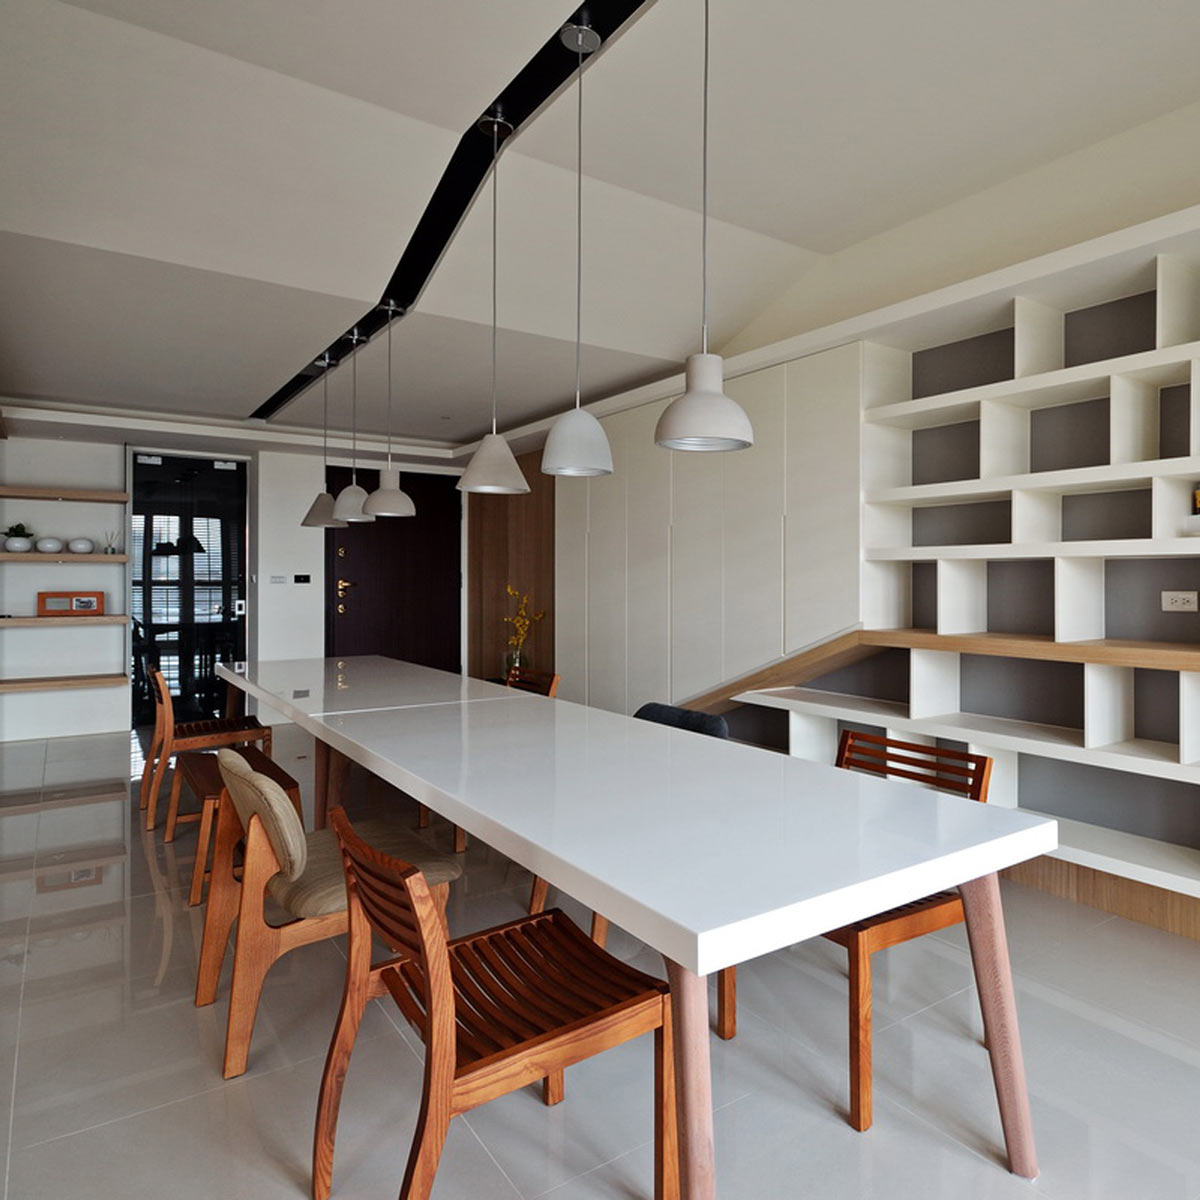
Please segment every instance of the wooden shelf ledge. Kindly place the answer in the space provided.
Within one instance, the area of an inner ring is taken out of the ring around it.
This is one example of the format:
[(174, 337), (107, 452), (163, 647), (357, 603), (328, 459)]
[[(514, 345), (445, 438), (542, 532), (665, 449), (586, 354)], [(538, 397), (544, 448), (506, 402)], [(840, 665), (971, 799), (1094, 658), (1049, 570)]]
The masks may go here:
[(129, 562), (129, 556), (125, 554), (106, 555), (101, 553), (83, 554), (72, 554), (68, 553), (50, 554), (31, 551), (22, 553), (0, 552), (0, 563), (36, 563), (40, 565), (50, 565), (92, 563), (117, 565)]
[(1169, 643), (1108, 639), (1068, 642), (1058, 642), (1048, 635), (1014, 635), (998, 633), (979, 633), (955, 635), (937, 634), (931, 630), (911, 629), (865, 630), (860, 635), (862, 644), (882, 648), (926, 649), (969, 654), (1079, 663), (1093, 663), (1116, 666), (1177, 671), (1200, 671), (1200, 645), (1192, 643)]
[(0, 694), (13, 693), (122, 687), (127, 685), (129, 679), (125, 673), (111, 674), (15, 678), (13, 679), (0, 679)]
[(70, 627), (91, 625), (122, 626), (129, 623), (129, 615), (113, 614), (104, 615), (78, 615), (46, 617), (32, 616), (0, 617), (0, 628), (22, 628), (56, 626)]
[(102, 489), (73, 489), (53, 487), (38, 487), (16, 484), (0, 485), (0, 500), (8, 499), (125, 504), (129, 499), (129, 493), (125, 491)]

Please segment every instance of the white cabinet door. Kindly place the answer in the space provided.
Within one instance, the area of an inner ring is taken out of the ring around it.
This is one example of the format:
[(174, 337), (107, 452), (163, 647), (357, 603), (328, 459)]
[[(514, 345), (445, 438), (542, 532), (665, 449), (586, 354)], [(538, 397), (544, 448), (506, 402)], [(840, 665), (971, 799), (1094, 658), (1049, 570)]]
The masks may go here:
[(555, 481), (555, 668), (560, 677), (558, 697), (580, 703), (587, 703), (587, 671), (588, 653), (587, 600), (588, 558), (587, 539), (589, 479), (561, 477)]
[(588, 632), (588, 704), (624, 713), (626, 705), (626, 558), (627, 476), (625, 449), (625, 430), (628, 423), (627, 414), (618, 414), (603, 421), (613, 452), (614, 475), (589, 479), (587, 624)]

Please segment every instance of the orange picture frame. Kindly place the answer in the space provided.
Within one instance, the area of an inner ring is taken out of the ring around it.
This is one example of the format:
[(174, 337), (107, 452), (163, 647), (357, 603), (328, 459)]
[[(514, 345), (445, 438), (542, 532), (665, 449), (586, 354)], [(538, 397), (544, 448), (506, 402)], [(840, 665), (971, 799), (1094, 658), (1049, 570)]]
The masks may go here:
[(38, 592), (37, 615), (41, 617), (105, 615), (105, 592), (89, 591), (87, 592)]

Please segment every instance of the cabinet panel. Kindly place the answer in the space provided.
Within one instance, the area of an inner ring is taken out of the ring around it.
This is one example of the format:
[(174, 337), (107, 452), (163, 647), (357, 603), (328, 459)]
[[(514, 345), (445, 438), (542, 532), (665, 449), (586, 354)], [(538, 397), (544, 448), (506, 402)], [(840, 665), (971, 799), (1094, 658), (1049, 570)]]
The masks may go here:
[(789, 363), (786, 368), (785, 651), (789, 653), (855, 623), (859, 617), (859, 428), (860, 346), (848, 345)]
[(628, 423), (625, 414), (619, 414), (604, 422), (613, 453), (614, 475), (589, 479), (587, 555), (588, 600), (587, 605), (588, 649), (588, 704), (623, 713), (626, 705), (626, 517), (627, 511), (625, 455), (625, 429)]
[(786, 381), (783, 365), (730, 381), (726, 392), (747, 410), (755, 431), (755, 446), (743, 451), (722, 455), (724, 472), (724, 659), (721, 679), (730, 679), (783, 656), (783, 582), (784, 448)]
[(666, 701), (671, 694), (670, 653), (670, 538), (672, 453), (654, 444), (654, 429), (665, 402), (630, 411), (626, 430), (624, 459), (627, 477), (627, 711), (632, 712), (648, 700)]

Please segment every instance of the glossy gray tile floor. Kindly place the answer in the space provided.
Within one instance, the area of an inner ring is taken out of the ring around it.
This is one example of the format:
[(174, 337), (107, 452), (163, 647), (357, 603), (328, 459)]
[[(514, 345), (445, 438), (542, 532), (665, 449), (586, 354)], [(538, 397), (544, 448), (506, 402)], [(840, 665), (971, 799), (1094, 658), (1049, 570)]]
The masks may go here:
[[(919, 1200), (1045, 1196), (1057, 1200), (1200, 1200), (1200, 945), (1008, 885), (1005, 897), (1042, 1173), (1033, 1185), (1008, 1175), (964, 938), (959, 929), (875, 956), (876, 1121), (865, 1136), (846, 1125), (845, 963), (840, 949), (821, 940), (781, 951), (740, 970), (740, 1035), (730, 1044), (712, 1040), (718, 1177), (722, 1199)], [(127, 736), (0, 744), (0, 1145), (7, 1200), (87, 1195), (128, 1200), (299, 1199), (307, 1195), (314, 1100), (341, 987), (343, 952), (336, 941), (305, 948), (276, 965), (265, 988), (246, 1076), (227, 1083), (219, 1078), (226, 987), (208, 1010), (191, 1004), (202, 914), (185, 906), (196, 828), (185, 826), (173, 848), (140, 831), (128, 786), (141, 761)], [(568, 1071), (566, 1103), (548, 1111), (531, 1088), (454, 1121), (433, 1194), (440, 1200), (651, 1198), (651, 1045), (644, 1039)], [(387, 1198), (397, 1193), (422, 1079), (418, 1045), (393, 1008), (377, 1001), (368, 1013), (347, 1083), (335, 1175), (335, 1197)], [(476, 842), (450, 900), (452, 927), (463, 932), (520, 914), (528, 891), (528, 873)], [(312, 746), (291, 726), (277, 730), (277, 755), (308, 786)], [(617, 929), (609, 948), (650, 971), (660, 969), (655, 954)], [(404, 803), (359, 780), (360, 804)], [(433, 829), (448, 846), (449, 827)]]

